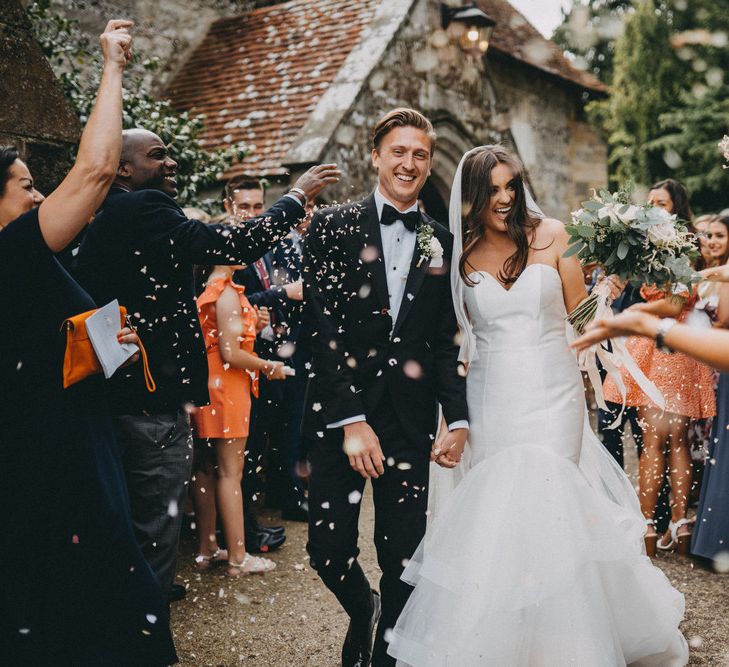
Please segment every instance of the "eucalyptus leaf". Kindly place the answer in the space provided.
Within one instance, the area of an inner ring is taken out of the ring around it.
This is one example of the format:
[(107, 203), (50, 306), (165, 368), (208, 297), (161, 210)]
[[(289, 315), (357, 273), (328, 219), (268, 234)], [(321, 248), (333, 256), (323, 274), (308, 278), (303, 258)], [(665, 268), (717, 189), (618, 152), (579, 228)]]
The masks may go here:
[(563, 257), (566, 258), (576, 255), (586, 248), (586, 244), (583, 242), (578, 242), (568, 247), (566, 251), (563, 253)]

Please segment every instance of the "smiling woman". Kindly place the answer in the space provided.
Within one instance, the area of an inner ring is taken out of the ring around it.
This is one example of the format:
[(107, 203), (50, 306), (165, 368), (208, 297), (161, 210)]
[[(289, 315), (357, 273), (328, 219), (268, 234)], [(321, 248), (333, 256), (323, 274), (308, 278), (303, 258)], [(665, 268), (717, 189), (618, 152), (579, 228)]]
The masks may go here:
[(103, 199), (115, 175), (121, 144), (122, 75), (130, 55), (130, 21), (110, 21), (100, 40), (104, 54), (104, 70), (95, 106), (82, 135), (75, 166), (46, 200), (35, 188), (32, 176), (14, 148), (0, 146), (0, 385), (4, 391), (0, 407), (0, 506), (3, 510), (2, 564), (4, 579), (0, 605), (0, 665), (48, 664), (88, 666), (106, 664), (168, 665), (176, 661), (165, 602), (159, 585), (137, 545), (129, 513), (128, 498), (101, 375), (93, 375), (64, 390), (62, 383), (65, 340), (61, 325), (67, 318), (95, 308), (92, 300), (54, 257), (83, 229)]
[(8, 223), (23, 214), (39, 206), (44, 200), (43, 195), (35, 189), (33, 179), (26, 165), (19, 158), (19, 154), (16, 148), (8, 146), (0, 148), (0, 227), (4, 228)]
[(517, 247), (498, 271), (498, 279), (506, 285), (514, 283), (526, 267), (534, 231), (542, 219), (527, 208), (523, 179), (523, 168), (517, 158), (501, 146), (485, 146), (472, 152), (467, 159), (468, 169), (463, 171), (470, 176), (463, 179), (463, 201), (462, 231), (464, 246), (459, 265), (460, 276), (470, 287), (474, 284), (469, 274), (474, 268), (468, 259), (488, 233), (489, 228), (496, 233), (506, 233)]

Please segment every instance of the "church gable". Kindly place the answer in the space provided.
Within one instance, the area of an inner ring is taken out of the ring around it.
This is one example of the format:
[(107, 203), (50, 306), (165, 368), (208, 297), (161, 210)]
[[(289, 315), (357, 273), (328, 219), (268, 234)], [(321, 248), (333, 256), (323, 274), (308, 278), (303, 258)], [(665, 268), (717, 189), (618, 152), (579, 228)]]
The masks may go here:
[(266, 176), (285, 174), (284, 159), (320, 99), (325, 93), (359, 39), (363, 29), (371, 21), (380, 0), (315, 0), (291, 0), (285, 3), (257, 9), (245, 15), (217, 20), (168, 90), (175, 106), (206, 115), (205, 143), (211, 147), (243, 142), (250, 147), (250, 155), (229, 174), (248, 172)]

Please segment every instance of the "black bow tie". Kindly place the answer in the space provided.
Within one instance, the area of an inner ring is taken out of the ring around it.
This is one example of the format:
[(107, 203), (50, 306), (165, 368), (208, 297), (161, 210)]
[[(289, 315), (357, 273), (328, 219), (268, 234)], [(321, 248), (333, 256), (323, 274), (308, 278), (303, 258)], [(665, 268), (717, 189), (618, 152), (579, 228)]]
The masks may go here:
[(380, 220), (380, 223), (384, 225), (388, 225), (392, 224), (398, 220), (401, 220), (409, 231), (415, 231), (421, 219), (421, 215), (419, 211), (416, 210), (405, 213), (398, 212), (394, 207), (384, 203)]

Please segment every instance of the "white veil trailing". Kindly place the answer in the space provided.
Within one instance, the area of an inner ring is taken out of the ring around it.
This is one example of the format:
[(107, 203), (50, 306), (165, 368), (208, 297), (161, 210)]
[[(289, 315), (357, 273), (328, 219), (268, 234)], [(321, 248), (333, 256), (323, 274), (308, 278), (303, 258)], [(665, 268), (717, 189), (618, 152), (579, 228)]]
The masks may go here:
[[(476, 357), (475, 340), (469, 318), (465, 308), (464, 293), (465, 285), (459, 274), (459, 266), (463, 249), (462, 218), (462, 172), (465, 161), (471, 154), (482, 149), (487, 149), (491, 146), (485, 145), (471, 149), (464, 154), (456, 170), (452, 186), (449, 209), (449, 220), (450, 230), (453, 236), (453, 246), (450, 278), (455, 311), (460, 331), (460, 345), (459, 362), (468, 363)], [(545, 217), (526, 186), (524, 186), (527, 208), (534, 215), (541, 218)]]

